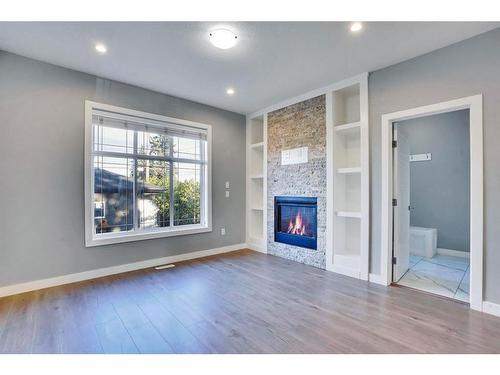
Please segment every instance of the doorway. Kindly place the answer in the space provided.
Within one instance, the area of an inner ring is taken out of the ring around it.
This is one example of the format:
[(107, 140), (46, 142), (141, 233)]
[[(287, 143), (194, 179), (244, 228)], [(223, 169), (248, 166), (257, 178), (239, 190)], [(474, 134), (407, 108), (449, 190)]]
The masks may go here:
[[(404, 277), (406, 264), (410, 269), (416, 259), (412, 259), (406, 249), (410, 249), (411, 199), (411, 192), (405, 189), (403, 194), (395, 189), (405, 185), (411, 186), (411, 173), (409, 163), (403, 163), (404, 157), (398, 155), (393, 159), (393, 126), (404, 121), (463, 110), (467, 110), (469, 123), (469, 150), (470, 154), (469, 195), (470, 208), (469, 219), (469, 239), (470, 261), (469, 269), (470, 279), (470, 308), (482, 311), (483, 285), (483, 150), (482, 95), (473, 96), (397, 112), (382, 115), (382, 210), (381, 221), (382, 225), (381, 242), (381, 276), (388, 286), (395, 280), (399, 281)], [(405, 147), (404, 142), (410, 143), (401, 132), (396, 131), (397, 142), (399, 146)], [(433, 241), (433, 233), (414, 233), (429, 241)], [(394, 174), (399, 179), (404, 179), (403, 185), (394, 186)], [(393, 259), (393, 240), (397, 240), (396, 259)], [(421, 152), (416, 158), (427, 158), (426, 152)], [(400, 209), (406, 205), (406, 212), (401, 209), (395, 210), (393, 204), (399, 205)], [(432, 228), (422, 227), (423, 230), (428, 229), (432, 232)], [(407, 152), (411, 155), (409, 145)], [(446, 253), (442, 251), (442, 255), (451, 255)], [(400, 198), (399, 202), (392, 200)], [(446, 143), (446, 138), (441, 140)]]
[(394, 224), (392, 282), (396, 284), (443, 296), (464, 302), (469, 302), (470, 201), (470, 159), (469, 155), (470, 139), (469, 108), (455, 111), (425, 116), (393, 123), (393, 193), (394, 197), (393, 210)]

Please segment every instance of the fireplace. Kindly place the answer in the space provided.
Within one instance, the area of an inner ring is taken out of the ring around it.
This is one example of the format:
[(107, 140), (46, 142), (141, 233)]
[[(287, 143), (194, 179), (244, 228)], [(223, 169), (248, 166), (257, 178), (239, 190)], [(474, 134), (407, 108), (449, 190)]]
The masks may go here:
[(280, 196), (274, 196), (274, 213), (275, 217), (274, 234), (274, 238), (275, 242), (283, 243), (311, 249), (317, 250), (317, 198), (313, 197), (302, 197)]

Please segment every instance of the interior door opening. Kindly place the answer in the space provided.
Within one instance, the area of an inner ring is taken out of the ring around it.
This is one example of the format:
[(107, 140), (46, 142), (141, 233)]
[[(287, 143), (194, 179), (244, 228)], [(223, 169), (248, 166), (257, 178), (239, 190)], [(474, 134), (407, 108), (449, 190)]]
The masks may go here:
[(392, 126), (393, 138), (393, 174), (392, 282), (401, 285), (465, 302), (469, 302), (470, 286), (470, 132), (470, 117), (469, 108), (394, 122)]

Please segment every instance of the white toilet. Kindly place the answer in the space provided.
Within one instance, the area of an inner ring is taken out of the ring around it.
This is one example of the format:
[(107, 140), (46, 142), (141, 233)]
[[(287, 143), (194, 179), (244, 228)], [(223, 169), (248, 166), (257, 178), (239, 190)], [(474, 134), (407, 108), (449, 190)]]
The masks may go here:
[(437, 252), (437, 228), (430, 228), (410, 226), (410, 254), (413, 255), (426, 257), (431, 258), (435, 256)]

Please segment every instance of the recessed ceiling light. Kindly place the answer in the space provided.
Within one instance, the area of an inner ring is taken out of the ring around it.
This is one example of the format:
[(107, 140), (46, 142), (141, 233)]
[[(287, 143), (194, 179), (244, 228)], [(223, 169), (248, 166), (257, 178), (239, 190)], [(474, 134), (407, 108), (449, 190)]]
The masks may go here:
[(360, 31), (363, 27), (362, 23), (360, 22), (355, 22), (351, 24), (350, 29), (352, 32), (356, 32)]
[(107, 52), (107, 48), (104, 44), (100, 43), (97, 43), (95, 46), (96, 51), (102, 54), (106, 53)]
[(227, 49), (231, 48), (236, 45), (237, 41), (237, 35), (231, 31), (226, 29), (218, 29), (210, 32), (209, 34), (210, 42), (216, 47), (222, 49)]
[(235, 91), (233, 88), (228, 88), (226, 91), (227, 94), (230, 95), (234, 95)]

